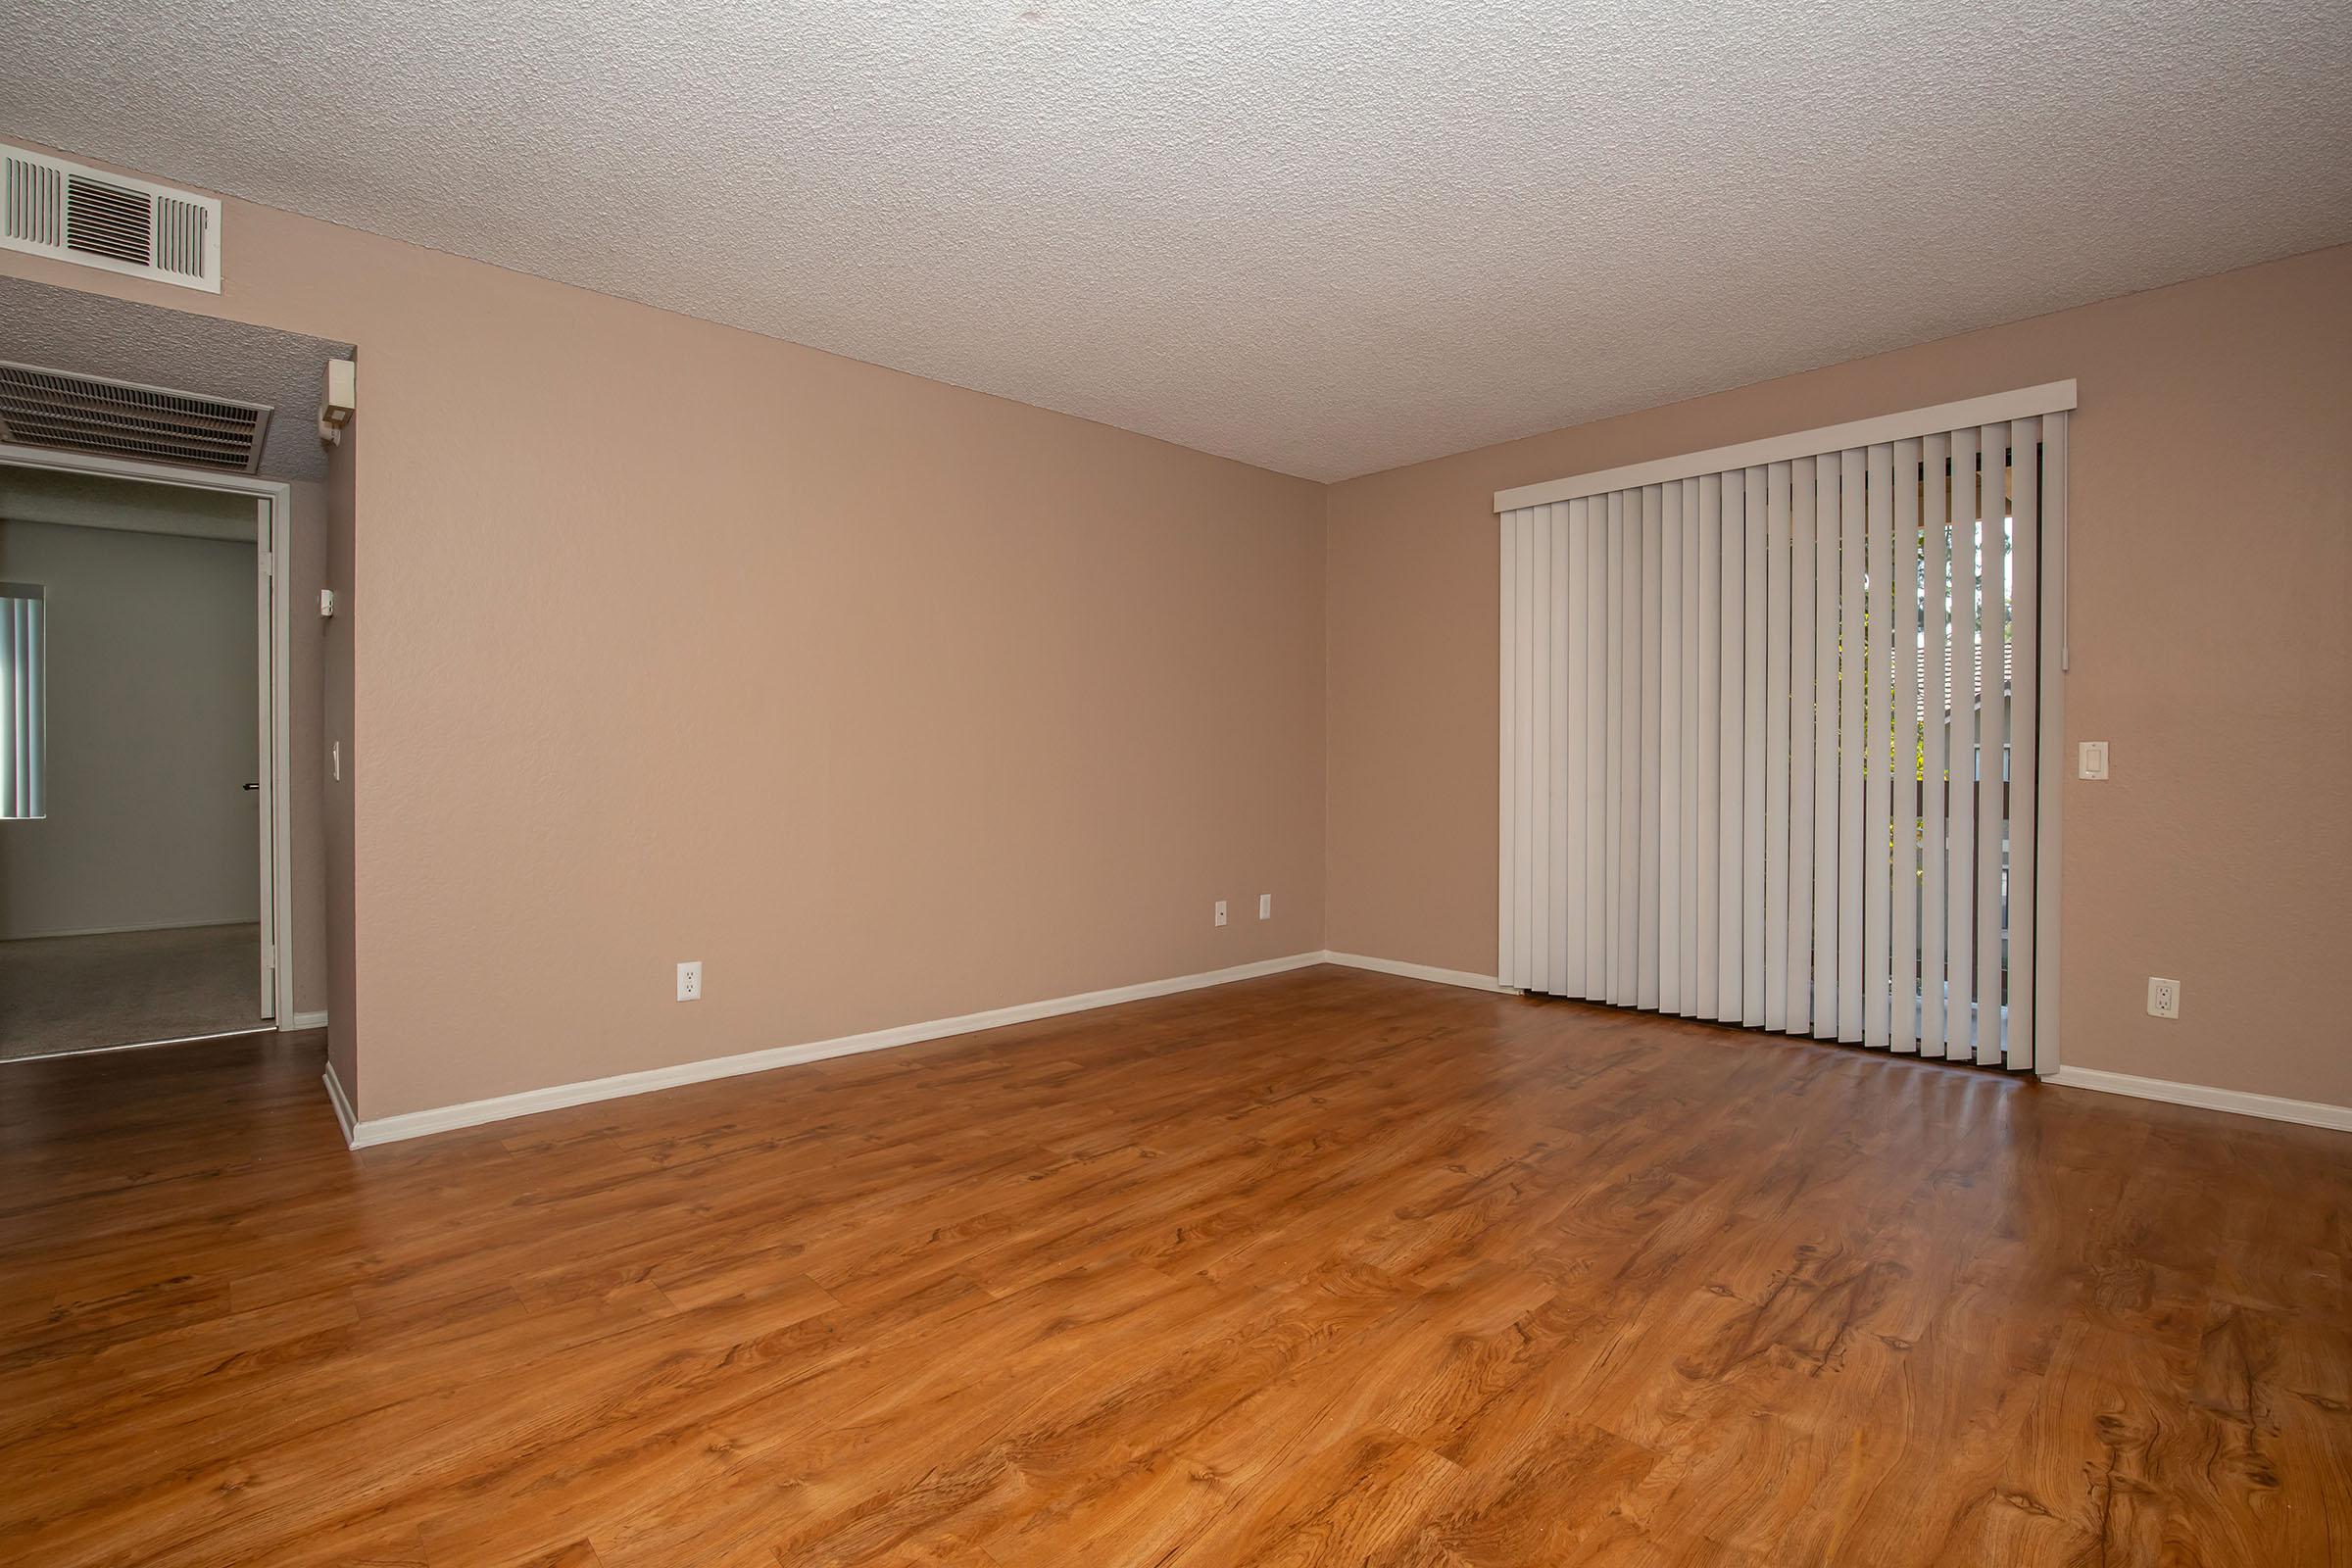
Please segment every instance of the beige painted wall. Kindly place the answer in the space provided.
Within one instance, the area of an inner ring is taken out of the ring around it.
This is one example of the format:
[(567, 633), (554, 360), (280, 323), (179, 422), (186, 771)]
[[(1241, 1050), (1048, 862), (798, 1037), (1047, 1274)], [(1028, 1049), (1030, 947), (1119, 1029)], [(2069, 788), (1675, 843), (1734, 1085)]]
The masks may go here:
[[(2319, 989), (2346, 935), (2352, 851), (2336, 801), (2347, 766), (2347, 411), (2339, 367), (2352, 360), (2352, 250), (2308, 257), (1321, 489), (1154, 441), (232, 201), (226, 289), (217, 299), (7, 253), (0, 270), (358, 343), (365, 459), (347, 463), (345, 617), (325, 641), (327, 730), (357, 744), (323, 816), (352, 824), (335, 1031), (368, 1117), (1324, 947), (1491, 971), (1494, 909), (1493, 488), (2066, 375), (2083, 386), (2075, 434), (2076, 662), (2069, 733), (2114, 743), (2117, 778), (2067, 791), (2067, 1035), (2073, 1063), (2352, 1103), (2352, 1066)], [(2160, 1025), (2139, 1010), (2145, 973), (2186, 981), (2184, 1019)], [(707, 1002), (668, 1002), (673, 961), (709, 963)], [(1276, 894), (1275, 922), (1247, 917), (1257, 891)], [(1205, 912), (1222, 896), (1241, 918), (1218, 932)]]
[[(1245, 962), (1323, 946), (1323, 502), (1319, 487), (1124, 432), (233, 201), (225, 210), (225, 287), (217, 298), (6, 253), (6, 272), (330, 337), (359, 345), (363, 458), (354, 466), (352, 802), (360, 1112), (369, 1117)], [(674, 1004), (672, 964), (705, 960), (708, 1000)], [(1275, 894), (1275, 919), (1252, 918), (1257, 893)], [(1216, 898), (1240, 917), (1213, 929)]]
[[(1328, 507), (1329, 943), (1334, 949), (1493, 974), (1495, 937), (1495, 489), (2045, 381), (2078, 378), (2082, 406), (2071, 427), (2073, 628), (2066, 737), (2111, 742), (2113, 780), (2065, 786), (2063, 959), (2064, 1054), (2070, 1065), (2352, 1105), (2352, 1028), (2334, 998), (2352, 920), (2352, 248), (2346, 246), (1335, 485)], [(2184, 982), (2180, 1021), (2147, 1018), (2143, 985), (2151, 973)]]

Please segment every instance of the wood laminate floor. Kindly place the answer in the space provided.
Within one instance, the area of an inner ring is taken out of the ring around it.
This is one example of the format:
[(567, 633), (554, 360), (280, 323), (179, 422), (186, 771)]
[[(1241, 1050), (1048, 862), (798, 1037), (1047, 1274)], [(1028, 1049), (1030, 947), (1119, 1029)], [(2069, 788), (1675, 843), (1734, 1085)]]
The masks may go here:
[(1316, 969), (972, 1037), (622, 1101), (352, 1154), (337, 1140), (314, 1037), (87, 1057), (0, 1068), (0, 1560), (13, 1564), (733, 1565), (1503, 1565), (2316, 1564), (2352, 1562), (2352, 1138), (1569, 1004), (1531, 1003), (1338, 969)]

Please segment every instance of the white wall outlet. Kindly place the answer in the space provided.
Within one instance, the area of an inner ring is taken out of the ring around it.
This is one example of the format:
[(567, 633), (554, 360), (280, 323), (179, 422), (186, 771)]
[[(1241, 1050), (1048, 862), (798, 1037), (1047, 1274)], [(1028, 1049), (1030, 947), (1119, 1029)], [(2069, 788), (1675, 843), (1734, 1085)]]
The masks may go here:
[(1263, 920), (1270, 919), (1272, 912), (1272, 897), (1270, 893), (1262, 893), (1258, 902), (1258, 919)]
[(2106, 780), (2109, 776), (2109, 763), (2108, 743), (2101, 741), (2086, 741), (2080, 743), (2079, 777), (2085, 780)]
[(342, 779), (340, 754), (340, 744), (339, 740), (332, 743), (330, 749), (330, 767), (333, 780), (338, 782)]
[(2147, 1010), (2150, 1016), (2177, 1020), (2180, 1014), (2180, 984), (2178, 980), (2159, 977), (2148, 977)]
[(1214, 926), (1223, 927), (1228, 924), (1228, 909), (1226, 901), (1217, 901), (1214, 906)]
[(701, 1000), (703, 993), (703, 965), (701, 960), (678, 962), (676, 969), (676, 1001), (687, 1002)]
[(335, 596), (332, 588), (322, 588), (319, 592), (319, 613), (322, 618), (331, 618), (335, 612)]

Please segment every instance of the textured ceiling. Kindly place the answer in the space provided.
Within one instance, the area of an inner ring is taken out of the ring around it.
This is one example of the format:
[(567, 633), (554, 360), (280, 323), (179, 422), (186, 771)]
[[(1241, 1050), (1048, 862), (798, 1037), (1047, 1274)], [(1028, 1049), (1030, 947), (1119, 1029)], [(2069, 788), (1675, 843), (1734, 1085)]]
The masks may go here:
[(1935, 0), (1669, 0), (1612, 4), (992, 0), (913, 5), (391, 0), (355, 7), (292, 0), (13, 0), (0, 132), (1112, 423), (1314, 478), (1340, 477), (2352, 238), (2352, 7), (2343, 0), (2085, 0), (1987, 8)]
[(270, 406), (273, 409), (258, 472), (271, 479), (324, 480), (327, 467), (316, 421), (322, 395), (325, 359), (353, 357), (351, 345), (0, 276), (0, 360)]

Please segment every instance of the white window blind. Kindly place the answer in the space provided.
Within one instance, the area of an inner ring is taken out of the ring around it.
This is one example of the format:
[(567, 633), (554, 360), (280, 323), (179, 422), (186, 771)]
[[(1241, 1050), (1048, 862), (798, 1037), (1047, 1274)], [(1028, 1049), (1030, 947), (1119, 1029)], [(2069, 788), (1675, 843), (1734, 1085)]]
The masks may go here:
[(2056, 785), (2037, 733), (2055, 696), (2058, 605), (2044, 606), (2042, 588), (2062, 565), (2069, 382), (1501, 493), (1501, 808), (1498, 975), (1504, 985), (1906, 1053), (2025, 1068), (2055, 1065), (2034, 1015), (2055, 997), (2036, 967), (2039, 829)]
[(45, 735), (43, 652), (45, 636), (45, 595), (41, 586), (0, 583), (0, 820), (43, 817), (43, 787)]

